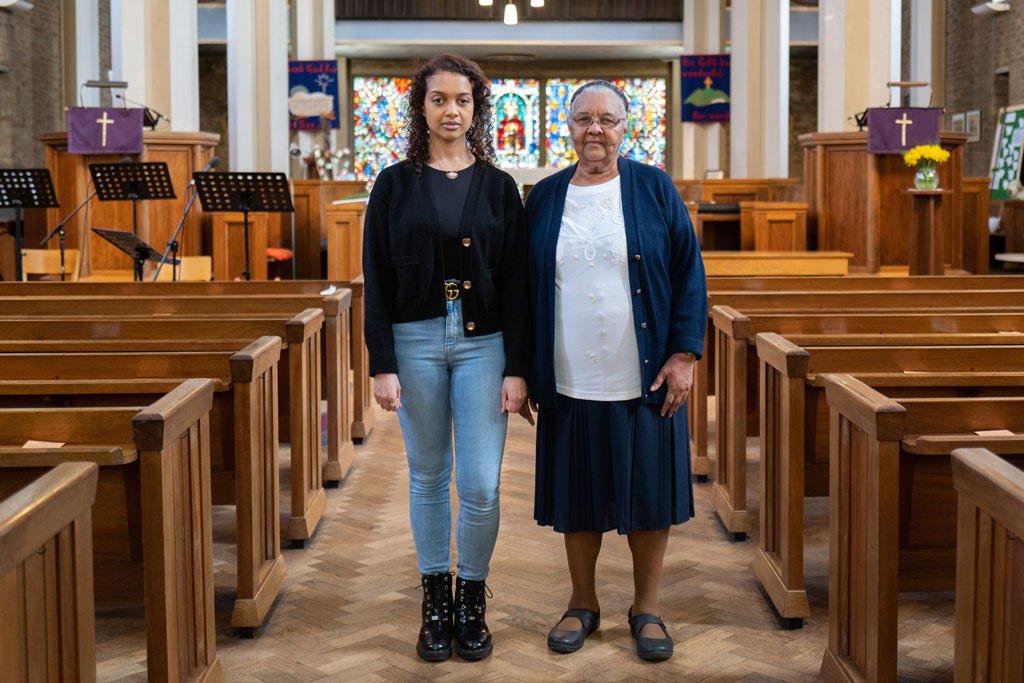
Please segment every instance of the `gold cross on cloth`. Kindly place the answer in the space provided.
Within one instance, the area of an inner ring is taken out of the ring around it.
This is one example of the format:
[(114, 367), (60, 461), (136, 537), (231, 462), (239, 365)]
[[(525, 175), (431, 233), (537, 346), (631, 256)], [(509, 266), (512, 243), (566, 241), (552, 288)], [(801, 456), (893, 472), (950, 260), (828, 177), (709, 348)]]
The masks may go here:
[(116, 121), (107, 117), (107, 112), (104, 110), (102, 118), (96, 120), (96, 122), (101, 124), (102, 126), (101, 146), (106, 147), (107, 130), (107, 125), (112, 124)]
[(709, 89), (711, 86), (713, 81), (710, 77), (706, 77), (704, 81), (705, 86)]
[(904, 147), (906, 146), (906, 131), (907, 125), (913, 124), (913, 121), (907, 118), (906, 113), (904, 112), (901, 119), (897, 119), (894, 123), (901, 125), (901, 146)]

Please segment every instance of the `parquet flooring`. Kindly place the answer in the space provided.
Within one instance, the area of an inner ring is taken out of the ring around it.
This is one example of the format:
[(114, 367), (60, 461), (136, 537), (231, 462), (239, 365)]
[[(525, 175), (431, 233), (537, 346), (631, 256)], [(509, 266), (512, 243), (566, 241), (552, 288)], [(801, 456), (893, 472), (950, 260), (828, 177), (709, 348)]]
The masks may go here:
[[(807, 503), (806, 582), (813, 612), (803, 630), (782, 631), (752, 571), (755, 540), (732, 544), (711, 509), (709, 485), (695, 485), (696, 519), (672, 530), (662, 583), (662, 613), (676, 644), (676, 656), (664, 663), (646, 663), (636, 658), (626, 622), (632, 587), (629, 556), (624, 537), (606, 536), (598, 573), (603, 625), (577, 654), (558, 655), (546, 650), (546, 634), (565, 608), (568, 584), (560, 535), (533, 522), (533, 430), (517, 417), (511, 420), (503, 469), (501, 529), (488, 583), (495, 596), (488, 604), (487, 620), (495, 641), (494, 655), (474, 664), (455, 658), (441, 663), (423, 663), (414, 652), (421, 596), (408, 518), (408, 477), (399, 427), (394, 415), (379, 413), (376, 428), (358, 448), (351, 475), (341, 488), (327, 491), (328, 509), (317, 533), (305, 550), (284, 550), (289, 577), (263, 631), (253, 640), (238, 639), (228, 624), (234, 584), (233, 519), (230, 507), (214, 510), (218, 648), (229, 682), (369, 681), (707, 681), (792, 682), (816, 680), (827, 635), (827, 500), (814, 499)], [(903, 595), (900, 607), (900, 681), (952, 681), (953, 597), (949, 594)], [(99, 681), (145, 681), (145, 648), (142, 612), (138, 611), (103, 612), (97, 623)], [(749, 489), (756, 515), (758, 476), (756, 439), (748, 441)], [(282, 498), (287, 499), (287, 452), (282, 452)]]

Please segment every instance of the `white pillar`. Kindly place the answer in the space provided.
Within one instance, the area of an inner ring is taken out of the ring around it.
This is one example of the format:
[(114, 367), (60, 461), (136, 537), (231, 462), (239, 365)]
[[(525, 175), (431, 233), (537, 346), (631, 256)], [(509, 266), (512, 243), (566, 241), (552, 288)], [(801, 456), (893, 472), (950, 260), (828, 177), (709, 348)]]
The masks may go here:
[[(304, 60), (329, 60), (335, 58), (335, 5), (333, 0), (293, 0), (291, 11), (291, 35), (293, 46), (293, 59)], [(321, 133), (310, 131), (296, 131), (295, 140), (304, 156), (310, 155), (314, 145), (321, 142)], [(292, 163), (291, 169), (293, 177), (301, 177), (301, 164)], [(337, 130), (332, 130), (329, 136), (331, 148), (337, 148)], [(341, 84), (342, 73), (339, 68), (339, 99), (343, 91)]]
[(74, 86), (73, 100), (77, 105), (80, 101), (84, 106), (100, 106), (99, 90), (92, 88), (81, 89), (82, 84), (90, 80), (103, 80), (106, 74), (100, 74), (99, 25), (98, 0), (75, 0), (67, 5), (74, 13)]
[(168, 115), (171, 121), (171, 129), (175, 131), (200, 131), (197, 20), (197, 0), (165, 0), (169, 11), (167, 27), (170, 77), (169, 88), (170, 102)]
[(789, 0), (734, 0), (731, 13), (732, 29), (732, 91), (730, 164), (732, 178), (788, 177), (789, 25)]
[[(933, 8), (931, 0), (912, 0), (911, 7), (910, 32), (910, 80), (925, 82), (932, 84), (932, 42)], [(916, 107), (928, 107), (931, 92), (930, 88), (911, 88), (910, 93), (910, 105)]]
[[(111, 40), (112, 60), (111, 77), (129, 83), (124, 95), (132, 106), (147, 106), (169, 119), (169, 128), (176, 131), (199, 131), (199, 115), (197, 21), (197, 0), (111, 0)], [(161, 122), (157, 128), (167, 128), (168, 124)]]
[[(724, 3), (720, 0), (684, 0), (684, 54), (723, 54), (725, 42)], [(722, 140), (724, 136), (723, 124), (719, 123), (700, 124), (694, 123), (681, 123), (682, 149), (682, 178), (690, 179), (703, 177), (706, 170), (723, 168), (724, 162)], [(677, 61), (673, 70), (673, 75), (678, 91), (679, 78)], [(680, 112), (681, 100), (675, 110)]]
[(288, 30), (288, 8), (284, 0), (227, 0), (228, 47), (227, 51), (230, 152), (230, 168), (234, 171), (265, 171), (288, 172), (287, 52)]
[(819, 12), (818, 130), (823, 131), (857, 130), (851, 117), (867, 108), (898, 104), (899, 90), (887, 88), (886, 82), (900, 80), (901, 0), (821, 0)]

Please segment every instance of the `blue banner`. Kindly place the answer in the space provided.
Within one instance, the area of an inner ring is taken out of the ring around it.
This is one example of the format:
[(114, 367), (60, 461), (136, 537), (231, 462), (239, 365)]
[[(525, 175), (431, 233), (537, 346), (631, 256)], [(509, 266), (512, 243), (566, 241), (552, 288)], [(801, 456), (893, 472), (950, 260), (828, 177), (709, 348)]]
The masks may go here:
[(730, 56), (726, 54), (720, 55), (685, 55), (680, 57), (681, 71), (682, 121), (701, 123), (722, 123), (730, 121)]
[(289, 61), (289, 130), (321, 130), (325, 120), (330, 120), (330, 128), (339, 128), (339, 100), (338, 69), (337, 60), (324, 60), (320, 61)]

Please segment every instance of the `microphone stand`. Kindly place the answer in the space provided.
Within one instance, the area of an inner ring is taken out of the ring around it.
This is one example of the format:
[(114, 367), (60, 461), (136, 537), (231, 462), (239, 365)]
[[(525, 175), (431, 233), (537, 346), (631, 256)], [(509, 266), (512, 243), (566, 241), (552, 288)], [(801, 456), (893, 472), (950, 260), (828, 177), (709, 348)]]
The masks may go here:
[(61, 264), (61, 281), (65, 281), (65, 233), (63, 226), (72, 218), (97, 194), (97, 190), (93, 190), (85, 200), (80, 204), (51, 231), (40, 243), (40, 247), (44, 246), (55, 234), (59, 236), (60, 262)]
[(177, 258), (177, 253), (179, 245), (178, 241), (178, 237), (188, 214), (198, 194), (194, 186), (190, 185), (193, 189), (192, 195), (187, 204), (183, 214), (172, 236), (171, 240), (167, 242), (167, 248), (164, 252), (153, 279), (153, 282), (156, 282), (162, 268), (168, 258), (168, 254), (171, 253), (172, 273), (172, 281), (177, 281), (177, 267), (179, 262)]

